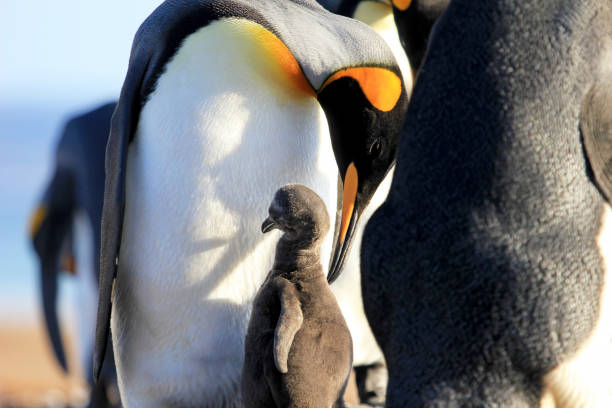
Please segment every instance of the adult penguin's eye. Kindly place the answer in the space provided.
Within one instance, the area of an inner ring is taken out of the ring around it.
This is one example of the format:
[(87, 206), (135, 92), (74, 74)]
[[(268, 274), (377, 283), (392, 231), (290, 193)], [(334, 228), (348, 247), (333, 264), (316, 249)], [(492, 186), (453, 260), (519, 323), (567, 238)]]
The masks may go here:
[(380, 140), (375, 140), (370, 147), (369, 151), (369, 155), (372, 157), (378, 157), (380, 154), (382, 150), (382, 146), (381, 145)]

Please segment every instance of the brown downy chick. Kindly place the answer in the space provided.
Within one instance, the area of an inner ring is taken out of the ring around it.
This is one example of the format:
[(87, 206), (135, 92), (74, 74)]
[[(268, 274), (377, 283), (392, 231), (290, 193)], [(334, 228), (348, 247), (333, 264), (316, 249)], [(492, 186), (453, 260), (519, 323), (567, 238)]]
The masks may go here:
[(320, 253), (322, 243), (329, 229), (329, 217), (324, 204), (320, 197), (310, 189), (300, 185), (287, 185), (278, 190), (269, 209), (269, 216), (261, 226), (264, 233), (276, 228), (284, 232), (277, 245), (274, 265), (255, 298), (245, 342), (245, 359), (242, 374), (242, 394), (245, 407), (308, 407), (319, 408), (344, 406), (342, 398), (352, 366), (352, 341), (348, 328), (335, 298), (329, 287), (321, 265)]

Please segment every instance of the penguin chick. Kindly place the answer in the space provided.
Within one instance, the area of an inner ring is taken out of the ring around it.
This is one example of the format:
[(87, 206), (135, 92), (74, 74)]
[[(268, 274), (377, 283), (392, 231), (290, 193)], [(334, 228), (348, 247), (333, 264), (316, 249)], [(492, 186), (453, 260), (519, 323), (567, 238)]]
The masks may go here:
[(352, 339), (338, 304), (328, 284), (321, 265), (321, 245), (329, 229), (329, 218), (323, 201), (315, 192), (301, 185), (292, 184), (283, 187), (277, 191), (269, 208), (269, 216), (262, 225), (262, 232), (266, 233), (274, 229), (279, 229), (284, 233), (277, 244), (274, 265), (255, 298), (245, 341), (245, 356), (242, 374), (242, 396), (245, 407), (344, 407), (342, 399), (352, 365)]

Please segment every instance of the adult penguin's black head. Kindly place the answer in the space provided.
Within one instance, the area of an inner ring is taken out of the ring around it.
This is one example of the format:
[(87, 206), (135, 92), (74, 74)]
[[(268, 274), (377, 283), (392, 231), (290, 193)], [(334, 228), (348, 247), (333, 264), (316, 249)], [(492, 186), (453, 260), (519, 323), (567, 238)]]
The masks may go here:
[(421, 67), (426, 50), (430, 33), (434, 24), (450, 2), (450, 0), (391, 0), (394, 10), (394, 16), (399, 36), (407, 55), (413, 70), (416, 73)]
[(329, 77), (318, 94), (318, 98), (327, 116), (333, 149), (340, 174), (343, 182), (342, 213), (338, 236), (333, 249), (328, 279), (330, 283), (338, 277), (350, 248), (354, 230), (360, 215), (369, 202), (378, 186), (395, 162), (400, 133), (408, 101), (399, 70), (376, 67), (356, 67), (342, 70)]

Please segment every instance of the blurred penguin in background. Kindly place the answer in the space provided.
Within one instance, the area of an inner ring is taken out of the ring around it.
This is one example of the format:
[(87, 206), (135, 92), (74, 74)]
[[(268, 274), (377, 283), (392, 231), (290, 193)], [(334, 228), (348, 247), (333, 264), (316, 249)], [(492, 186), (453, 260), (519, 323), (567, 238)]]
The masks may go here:
[(389, 366), (388, 407), (539, 407), (547, 397), (557, 408), (610, 407), (611, 351), (610, 279), (612, 236), (612, 3), (606, 1), (530, 0), (515, 2), (496, 0), (481, 2), (453, 0), (434, 28), (405, 121), (392, 187), (386, 201), (367, 224), (362, 246), (362, 285), (365, 310)]
[(76, 340), (79, 351), (79, 362), (91, 388), (90, 407), (120, 406), (112, 354), (110, 350), (106, 357), (106, 367), (99, 383), (93, 386), (92, 368), (98, 286), (100, 234), (100, 226), (104, 186), (104, 159), (110, 124), (110, 120), (116, 104), (109, 103), (70, 119), (64, 129), (57, 146), (53, 174), (44, 194), (30, 221), (30, 236), (40, 263), (42, 303), (46, 327), (55, 357), (64, 371), (68, 371), (66, 353), (61, 337), (57, 311), (58, 280), (60, 271), (65, 270), (76, 277), (78, 290), (75, 307), (78, 320), (76, 326), (78, 334)]

